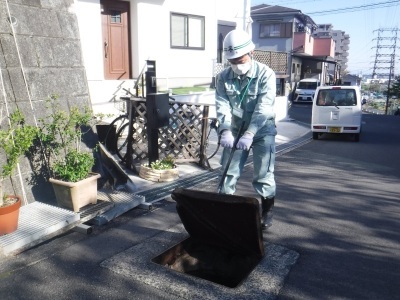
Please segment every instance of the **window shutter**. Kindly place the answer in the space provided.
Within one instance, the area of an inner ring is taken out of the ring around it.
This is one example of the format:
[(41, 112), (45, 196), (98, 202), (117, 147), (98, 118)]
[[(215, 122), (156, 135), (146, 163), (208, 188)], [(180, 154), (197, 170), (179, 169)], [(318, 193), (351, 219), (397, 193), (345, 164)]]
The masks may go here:
[(281, 28), (280, 33), (281, 33), (280, 37), (283, 37), (288, 38), (292, 37), (292, 22), (287, 22), (289, 23), (281, 23)]

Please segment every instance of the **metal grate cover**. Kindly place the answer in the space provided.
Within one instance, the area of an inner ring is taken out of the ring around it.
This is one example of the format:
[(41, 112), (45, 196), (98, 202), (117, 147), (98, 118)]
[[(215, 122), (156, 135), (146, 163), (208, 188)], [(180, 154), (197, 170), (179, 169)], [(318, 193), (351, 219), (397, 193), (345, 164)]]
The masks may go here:
[(104, 224), (119, 216), (127, 211), (145, 203), (145, 197), (141, 195), (136, 194), (126, 190), (118, 190), (102, 189), (98, 191), (98, 196), (99, 202), (106, 201), (110, 201), (113, 205), (101, 214), (97, 214), (96, 217), (91, 220), (92, 223), (99, 226)]
[(137, 198), (143, 201), (144, 201), (144, 197), (132, 192), (124, 190), (117, 190), (101, 189), (99, 190), (98, 191), (98, 199), (100, 200), (107, 201), (111, 201), (115, 203), (115, 205), (117, 205), (123, 203), (128, 203), (133, 201)]
[(18, 250), (25, 249), (43, 241), (47, 237), (66, 227), (70, 228), (80, 222), (80, 214), (64, 209), (39, 202), (35, 202), (24, 206), (20, 209), (18, 228), (15, 232), (6, 235), (0, 236), (0, 255), (8, 255)]
[(81, 223), (85, 222), (92, 219), (110, 209), (114, 207), (114, 203), (109, 201), (110, 200), (100, 200), (101, 196), (100, 198), (98, 194), (98, 200), (96, 204), (88, 205), (80, 209), (80, 219)]

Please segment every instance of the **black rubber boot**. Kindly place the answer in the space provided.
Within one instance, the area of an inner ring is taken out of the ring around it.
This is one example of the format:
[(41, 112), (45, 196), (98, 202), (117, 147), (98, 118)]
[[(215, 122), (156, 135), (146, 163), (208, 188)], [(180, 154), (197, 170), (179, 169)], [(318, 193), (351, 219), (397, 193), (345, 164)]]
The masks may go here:
[(273, 212), (274, 202), (274, 198), (266, 198), (262, 197), (261, 200), (262, 213), (261, 220), (261, 227), (263, 230), (267, 230), (268, 228), (272, 226), (273, 218)]

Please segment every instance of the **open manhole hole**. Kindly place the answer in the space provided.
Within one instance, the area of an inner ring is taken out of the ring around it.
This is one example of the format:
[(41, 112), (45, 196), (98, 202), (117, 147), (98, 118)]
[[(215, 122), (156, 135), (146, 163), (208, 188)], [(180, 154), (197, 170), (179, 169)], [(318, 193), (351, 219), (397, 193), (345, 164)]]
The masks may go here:
[(172, 193), (172, 197), (177, 203), (177, 211), (184, 226), (190, 237), (186, 239), (152, 259), (153, 262), (176, 271), (207, 280), (233, 289), (241, 284), (258, 264), (264, 256), (264, 248), (261, 231), (258, 200), (254, 198), (185, 189), (175, 189)]

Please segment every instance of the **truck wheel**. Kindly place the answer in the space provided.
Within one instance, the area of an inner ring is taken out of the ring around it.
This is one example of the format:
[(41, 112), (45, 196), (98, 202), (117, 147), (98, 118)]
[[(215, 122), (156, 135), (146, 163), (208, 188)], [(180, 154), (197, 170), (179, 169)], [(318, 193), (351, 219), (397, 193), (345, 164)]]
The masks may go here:
[(313, 132), (312, 134), (314, 135), (312, 136), (314, 140), (317, 140), (319, 135), (318, 132)]

